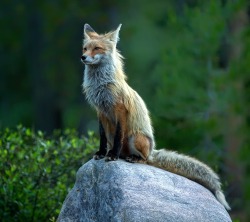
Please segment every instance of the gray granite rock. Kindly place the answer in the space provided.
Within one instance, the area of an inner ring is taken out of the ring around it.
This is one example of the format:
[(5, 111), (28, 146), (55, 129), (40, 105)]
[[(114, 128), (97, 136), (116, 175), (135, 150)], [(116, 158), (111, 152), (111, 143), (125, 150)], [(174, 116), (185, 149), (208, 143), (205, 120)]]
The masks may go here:
[(225, 209), (215, 198), (212, 193), (202, 186), (185, 178), (154, 167), (142, 164), (133, 164), (121, 160), (117, 161), (106, 162), (103, 160), (90, 160), (79, 169), (74, 187), (70, 192), (65, 200), (58, 218), (57, 222), (227, 222), (231, 221), (230, 217)]

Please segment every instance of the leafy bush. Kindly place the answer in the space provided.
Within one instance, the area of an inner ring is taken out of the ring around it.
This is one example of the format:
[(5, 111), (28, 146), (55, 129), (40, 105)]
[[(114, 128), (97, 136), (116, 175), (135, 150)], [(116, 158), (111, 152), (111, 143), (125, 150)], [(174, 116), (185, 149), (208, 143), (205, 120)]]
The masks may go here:
[(70, 188), (72, 188), (75, 178), (76, 170), (86, 161), (92, 157), (94, 150), (96, 150), (98, 141), (93, 135), (93, 133), (89, 133), (88, 137), (80, 136), (75, 130), (55, 131), (52, 137), (46, 137), (44, 133), (40, 131), (36, 132), (28, 128), (18, 126), (16, 130), (7, 129), (0, 131), (0, 170), (1, 174), (0, 181), (0, 215), (1, 221), (46, 221), (53, 220), (57, 217), (63, 202)]

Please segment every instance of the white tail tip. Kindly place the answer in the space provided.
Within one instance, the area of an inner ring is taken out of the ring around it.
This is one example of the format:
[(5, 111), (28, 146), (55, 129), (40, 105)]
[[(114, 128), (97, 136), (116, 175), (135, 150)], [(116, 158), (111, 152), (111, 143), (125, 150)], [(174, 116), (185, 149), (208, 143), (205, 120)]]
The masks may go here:
[(231, 210), (231, 209), (225, 198), (224, 194), (220, 191), (216, 191), (215, 194), (215, 195), (217, 199), (227, 210)]

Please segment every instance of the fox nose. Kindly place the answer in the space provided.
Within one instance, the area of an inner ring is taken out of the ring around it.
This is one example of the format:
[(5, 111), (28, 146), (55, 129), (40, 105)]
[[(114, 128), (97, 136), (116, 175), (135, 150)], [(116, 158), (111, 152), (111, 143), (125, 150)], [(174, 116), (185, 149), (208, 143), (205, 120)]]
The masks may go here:
[(81, 58), (82, 61), (84, 61), (87, 57), (88, 56), (82, 55)]

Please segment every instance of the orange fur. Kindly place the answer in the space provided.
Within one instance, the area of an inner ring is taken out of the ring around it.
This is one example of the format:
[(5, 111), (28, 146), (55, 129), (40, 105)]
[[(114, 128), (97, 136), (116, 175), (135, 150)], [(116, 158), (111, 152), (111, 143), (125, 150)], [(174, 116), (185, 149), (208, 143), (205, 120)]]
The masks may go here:
[(134, 145), (139, 152), (141, 153), (141, 157), (145, 160), (147, 160), (148, 157), (150, 153), (150, 143), (149, 139), (145, 136), (141, 134), (137, 134), (139, 135), (136, 135), (134, 141)]
[(127, 118), (128, 112), (125, 107), (123, 103), (119, 103), (115, 105), (113, 111), (114, 109), (113, 116), (115, 117), (115, 121), (110, 121), (110, 119), (104, 114), (103, 113), (99, 113), (99, 118), (103, 125), (108, 142), (109, 146), (109, 149), (111, 149), (113, 145), (113, 141), (115, 136), (116, 126), (116, 122), (120, 122), (121, 125), (122, 135), (123, 148), (121, 149), (125, 149), (124, 152), (128, 154), (128, 147), (127, 149), (128, 144), (127, 125)]

